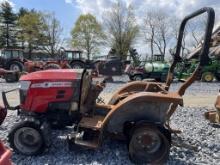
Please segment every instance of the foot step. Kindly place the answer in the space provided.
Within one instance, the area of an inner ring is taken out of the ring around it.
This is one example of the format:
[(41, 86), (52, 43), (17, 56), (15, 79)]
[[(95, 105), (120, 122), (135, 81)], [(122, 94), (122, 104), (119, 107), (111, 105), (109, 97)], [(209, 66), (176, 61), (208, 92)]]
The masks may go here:
[(68, 136), (68, 141), (69, 149), (72, 150), (81, 148), (82, 149), (95, 149), (99, 147), (100, 141), (100, 131), (89, 129), (85, 129), (87, 130), (82, 131), (79, 133), (74, 132)]
[(104, 120), (104, 116), (100, 116), (94, 115), (96, 116), (88, 117), (83, 117), (80, 122), (79, 125), (80, 128), (84, 128), (96, 130), (100, 130), (102, 126), (102, 121)]

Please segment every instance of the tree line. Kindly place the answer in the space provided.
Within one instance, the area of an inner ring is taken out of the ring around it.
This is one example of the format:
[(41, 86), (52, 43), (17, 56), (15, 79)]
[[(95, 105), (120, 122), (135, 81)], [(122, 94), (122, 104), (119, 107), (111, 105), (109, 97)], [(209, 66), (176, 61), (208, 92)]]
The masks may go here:
[(62, 43), (61, 35), (62, 31), (62, 27), (60, 26), (60, 22), (58, 21), (53, 13), (47, 13), (34, 10), (35, 9), (29, 10), (24, 8), (20, 8), (18, 12), (14, 13), (11, 5), (6, 1), (5, 1), (0, 4), (0, 48), (14, 48), (27, 49), (30, 59), (33, 51), (34, 50), (38, 50), (45, 51), (47, 54), (54, 55), (57, 53), (59, 48)]
[[(133, 52), (131, 57), (136, 58), (134, 61), (141, 58), (136, 52), (134, 53), (133, 49), (137, 44), (137, 42), (145, 47), (148, 53), (143, 56), (145, 60), (153, 57), (154, 54), (160, 54), (166, 56), (172, 52), (175, 48), (179, 30), (180, 23), (181, 21), (175, 16), (170, 14), (163, 10), (150, 10), (145, 12), (142, 19), (137, 20), (138, 16), (135, 16), (135, 10), (132, 6), (132, 3), (128, 6), (124, 5), (121, 1), (116, 1), (109, 10), (105, 11), (102, 18), (101, 23), (97, 22), (96, 17), (90, 14), (85, 14), (80, 16), (76, 22), (71, 33), (72, 35), (72, 43), (74, 46), (84, 50), (87, 54), (87, 57), (90, 58), (91, 54), (96, 54), (97, 48), (101, 45), (107, 45), (113, 49), (122, 59), (126, 59), (129, 52)], [(188, 47), (196, 47), (201, 40), (202, 33), (200, 33), (204, 31), (201, 30), (205, 25), (204, 19), (200, 18), (189, 25), (184, 33), (184, 37), (182, 45), (182, 54), (186, 55), (189, 51)], [(186, 40), (190, 40), (190, 42), (186, 42)]]
[[(111, 6), (110, 10), (105, 11), (102, 18), (99, 22), (95, 16), (89, 13), (80, 15), (76, 21), (71, 31), (70, 47), (73, 47), (82, 50), (86, 55), (88, 59), (90, 59), (97, 54), (102, 53), (102, 49), (106, 47), (110, 47), (112, 51), (122, 59), (126, 59), (126, 58), (130, 51), (133, 59), (137, 61), (140, 57), (133, 49), (138, 41), (142, 45), (149, 51), (144, 56), (145, 59), (151, 57), (155, 54), (160, 54), (165, 55), (169, 54), (169, 49), (171, 44), (176, 43), (180, 21), (179, 19), (174, 16), (169, 14), (162, 10), (156, 10), (146, 11), (142, 19), (137, 20), (137, 16), (135, 16), (135, 10), (132, 5), (126, 6), (122, 2), (118, 1)], [(0, 48), (16, 48), (16, 47), (28, 50), (30, 59), (33, 50), (40, 50), (45, 52), (48, 54), (53, 56), (58, 53), (59, 48), (63, 45), (64, 41), (62, 38), (62, 32), (63, 30), (59, 22), (53, 13), (47, 13), (34, 10), (35, 9), (29, 10), (21, 7), (18, 12), (14, 13), (10, 5), (7, 1), (0, 4)], [(188, 29), (192, 29), (192, 40), (196, 42), (190, 44), (195, 47), (200, 42), (199, 38), (202, 34), (194, 29), (197, 26), (203, 26), (200, 20), (200, 24), (196, 23)], [(185, 33), (182, 48), (188, 51), (185, 44), (185, 38), (187, 41), (187, 33)]]

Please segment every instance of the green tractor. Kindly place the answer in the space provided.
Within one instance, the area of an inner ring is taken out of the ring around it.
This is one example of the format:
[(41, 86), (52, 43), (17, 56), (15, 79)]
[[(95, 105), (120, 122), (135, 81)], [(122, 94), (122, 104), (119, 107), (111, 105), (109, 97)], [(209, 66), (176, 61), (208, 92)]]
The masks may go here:
[(214, 78), (218, 81), (220, 81), (220, 60), (219, 60), (215, 58), (216, 59), (212, 59), (212, 62), (211, 60), (210, 65), (208, 65), (205, 67), (204, 68), (201, 76), (201, 80), (207, 82), (212, 82)]
[[(203, 68), (200, 75), (199, 75), (197, 79), (202, 81), (205, 82), (211, 82), (215, 79), (218, 81), (220, 81), (220, 26), (219, 26), (213, 31), (212, 36), (210, 43), (210, 49), (209, 54), (210, 60), (209, 64), (204, 67)], [(193, 70), (197, 67), (198, 63), (198, 60), (195, 60), (198, 56), (201, 51), (202, 47), (201, 46), (202, 40), (198, 46), (189, 54), (188, 59), (184, 60), (179, 66), (176, 72), (176, 78), (179, 80), (184, 80), (184, 81), (192, 74)]]
[[(205, 66), (202, 70), (201, 74), (199, 75), (198, 80), (200, 80), (204, 82), (212, 82), (215, 78), (218, 81), (220, 81), (220, 60), (218, 58), (214, 57), (212, 57), (210, 62), (209, 65)], [(185, 81), (188, 77), (190, 77), (193, 72), (193, 70), (197, 67), (198, 63), (198, 61), (194, 59), (187, 61), (185, 61), (181, 64), (180, 64), (176, 73), (176, 75), (177, 79), (181, 81)]]

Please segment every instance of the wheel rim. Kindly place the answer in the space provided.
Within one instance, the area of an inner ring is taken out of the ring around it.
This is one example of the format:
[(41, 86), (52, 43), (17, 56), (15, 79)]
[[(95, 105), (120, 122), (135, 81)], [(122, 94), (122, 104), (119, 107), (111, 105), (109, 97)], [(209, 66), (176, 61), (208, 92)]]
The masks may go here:
[(18, 65), (14, 64), (13, 64), (10, 66), (10, 70), (16, 71), (20, 71), (20, 67)]
[(129, 151), (131, 159), (137, 163), (159, 163), (157, 164), (164, 163), (165, 160), (166, 162), (166, 155), (169, 155), (169, 150), (170, 146), (168, 141), (165, 136), (156, 129), (157, 130), (151, 129), (141, 129), (140, 131), (132, 136), (132, 138), (129, 145)]
[(28, 154), (33, 153), (39, 150), (42, 145), (42, 139), (40, 134), (36, 129), (28, 127), (24, 127), (19, 129), (15, 132), (14, 139), (14, 143), (16, 147), (20, 152)]
[(159, 136), (159, 135), (154, 132), (150, 131), (148, 131), (146, 132), (141, 135), (137, 136), (136, 141), (137, 141), (136, 144), (137, 142), (137, 147), (147, 152), (148, 153), (154, 153), (159, 149), (161, 144), (161, 140)]
[(143, 79), (139, 76), (135, 76), (135, 80), (137, 81), (141, 81)]
[(212, 75), (208, 74), (205, 76), (205, 79), (207, 82), (212, 81), (213, 77)]

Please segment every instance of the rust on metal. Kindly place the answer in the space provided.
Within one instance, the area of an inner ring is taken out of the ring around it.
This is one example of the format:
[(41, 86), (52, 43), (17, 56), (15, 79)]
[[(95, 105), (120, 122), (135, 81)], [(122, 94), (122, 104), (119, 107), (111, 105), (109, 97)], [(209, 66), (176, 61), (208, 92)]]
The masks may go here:
[(139, 81), (134, 81), (136, 82), (131, 82), (127, 83), (124, 87), (120, 88), (119, 90), (114, 93), (108, 104), (113, 105), (115, 105), (118, 101), (123, 99), (132, 94), (139, 92), (144, 92), (142, 91), (149, 92), (166, 92), (166, 85), (162, 83), (153, 82)]
[(96, 115), (91, 118), (92, 117), (83, 117), (80, 122), (79, 125), (79, 127), (88, 128), (94, 129), (95, 130), (99, 130), (102, 126), (102, 122), (104, 118), (103, 116), (98, 116)]
[(196, 81), (198, 76), (200, 75), (202, 68), (199, 64), (193, 73), (183, 84), (179, 89), (178, 92), (179, 95), (182, 96), (184, 95), (186, 89), (195, 81)]
[(125, 121), (137, 121), (143, 119), (148, 119), (148, 121), (162, 123), (160, 124), (164, 124), (166, 119), (165, 117), (170, 105), (173, 103), (177, 105), (181, 105), (183, 104), (183, 100), (181, 96), (180, 97), (177, 93), (171, 92), (167, 93), (157, 92), (147, 92), (143, 91), (145, 92), (138, 92), (130, 95), (116, 104), (117, 105), (112, 105), (112, 110), (106, 115), (104, 120), (103, 121), (103, 127), (104, 129), (106, 125), (107, 126), (108, 132), (115, 132), (122, 133)]

